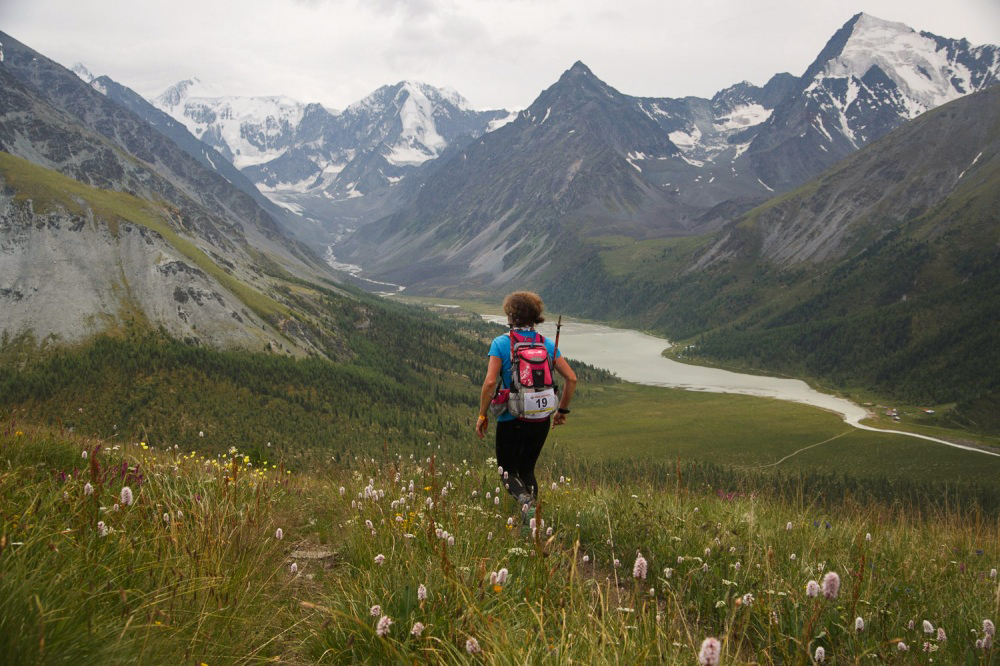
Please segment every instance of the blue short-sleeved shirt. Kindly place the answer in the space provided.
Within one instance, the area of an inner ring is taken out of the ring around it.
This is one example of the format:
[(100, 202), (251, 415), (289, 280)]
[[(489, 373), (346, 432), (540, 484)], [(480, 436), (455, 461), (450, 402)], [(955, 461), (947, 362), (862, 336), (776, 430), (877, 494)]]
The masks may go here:
[[(511, 348), (510, 335), (506, 333), (495, 338), (491, 344), (488, 355), (500, 358), (502, 362), (502, 367), (500, 377), (502, 388), (511, 388)], [(560, 350), (556, 350), (554, 340), (545, 337), (545, 345), (550, 355), (558, 358), (563, 355)], [(532, 331), (525, 331), (517, 329), (518, 333), (528, 338), (535, 339), (538, 333)], [(505, 421), (516, 419), (509, 412), (505, 412), (496, 420)]]

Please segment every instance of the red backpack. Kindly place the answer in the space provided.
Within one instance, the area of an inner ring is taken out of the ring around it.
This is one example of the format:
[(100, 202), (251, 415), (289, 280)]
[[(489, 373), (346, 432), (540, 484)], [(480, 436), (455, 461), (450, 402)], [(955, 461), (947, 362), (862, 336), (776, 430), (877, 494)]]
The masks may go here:
[(496, 409), (502, 405), (514, 416), (524, 421), (541, 421), (546, 419), (557, 410), (559, 402), (553, 374), (555, 359), (551, 357), (545, 344), (545, 339), (540, 333), (534, 338), (525, 336), (512, 329), (510, 333), (511, 349), (511, 386), (507, 389), (499, 390), (493, 400), (494, 410), (502, 413), (503, 409)]

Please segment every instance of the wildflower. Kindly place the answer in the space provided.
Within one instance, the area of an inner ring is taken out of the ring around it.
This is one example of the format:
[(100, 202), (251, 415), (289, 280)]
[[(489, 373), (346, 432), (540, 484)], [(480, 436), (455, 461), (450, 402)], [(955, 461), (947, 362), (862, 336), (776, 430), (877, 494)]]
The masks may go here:
[(507, 568), (501, 568), (497, 574), (497, 584), (504, 585), (506, 582), (509, 574)]
[(88, 457), (88, 452), (87, 450), (83, 450), (82, 453), (82, 459), (86, 460)]
[(937, 640), (940, 642), (946, 641), (947, 637), (946, 633), (943, 627), (938, 627), (937, 632)]
[(553, 529), (551, 526), (546, 529), (546, 535), (547, 537), (552, 535), (553, 533)]
[(584, 563), (589, 563), (590, 559), (589, 555), (584, 555), (582, 559)]
[(420, 637), (425, 627), (422, 623), (418, 621), (419, 622), (415, 622), (410, 631), (411, 635), (415, 637)]
[(790, 521), (786, 523), (786, 531), (791, 531), (793, 528), (793, 523)]
[(702, 571), (703, 573), (707, 573), (709, 569), (709, 566), (706, 562), (702, 567)]
[(815, 651), (814, 659), (817, 663), (821, 663), (825, 661), (825, 650), (822, 646), (818, 646)]
[(808, 597), (813, 598), (818, 596), (820, 592), (820, 585), (814, 580), (810, 580), (807, 584), (806, 588), (806, 592)]
[(177, 519), (182, 520), (184, 516), (183, 512), (182, 510), (178, 510), (176, 515)]
[(293, 562), (290, 567), (290, 571), (293, 575), (297, 574), (298, 568), (297, 563)]
[(278, 540), (282, 540), (283, 538), (283, 531), (280, 527), (276, 529), (275, 535), (275, 539)]
[(114, 512), (118, 512), (120, 509), (120, 505), (117, 503), (115, 503), (112, 508), (112, 509)]
[(637, 555), (633, 568), (633, 577), (637, 579), (645, 580), (647, 576), (648, 563), (640, 551)]
[(470, 637), (466, 643), (466, 650), (469, 655), (478, 654), (482, 651), (480, 646), (478, 642), (474, 637)]
[(344, 497), (346, 492), (346, 491), (345, 487), (341, 486), (339, 489), (339, 493), (341, 497)]
[(978, 638), (975, 644), (975, 645), (977, 649), (983, 649), (984, 645), (983, 640)]
[(865, 536), (866, 542), (871, 542), (872, 538), (872, 536), (870, 533), (866, 533), (866, 538)]
[(994, 568), (990, 570), (990, 578), (992, 579), (996, 579), (997, 577), (997, 570), (998, 569)]
[(791, 553), (789, 558), (791, 562), (792, 561), (795, 561), (797, 556), (796, 555), (795, 553)]
[(204, 437), (204, 433), (203, 431), (199, 431), (199, 437)]
[(454, 546), (455, 544), (455, 539), (453, 535), (449, 535), (447, 541), (449, 546)]
[(170, 523), (170, 514), (168, 513), (164, 513), (163, 516), (163, 521), (168, 524)]
[(673, 573), (673, 569), (668, 567), (664, 569), (664, 576), (666, 579), (670, 579), (672, 577)]
[(651, 587), (649, 590), (649, 596), (655, 596), (655, 588)]
[(897, 642), (897, 648), (899, 652), (905, 652), (909, 649), (907, 645), (903, 642), (901, 640), (898, 644)]
[(709, 637), (704, 640), (701, 645), (698, 658), (698, 663), (702, 666), (717, 666), (719, 663), (721, 648), (719, 641), (713, 637)]
[(385, 556), (380, 553), (374, 558), (374, 562), (379, 565), (380, 565), (384, 564), (385, 560)]
[(991, 637), (995, 636), (995, 626), (993, 622), (988, 619), (984, 619), (982, 625), (984, 634)]
[(754, 602), (755, 598), (752, 593), (746, 593), (742, 598), (742, 603), (747, 606), (751, 606)]
[(492, 541), (493, 536), (493, 532), (491, 530), (488, 534), (487, 539), (488, 541)]
[(922, 626), (924, 633), (929, 634), (934, 633), (934, 628), (931, 622), (927, 620), (923, 620)]
[(555, 482), (553, 482), (550, 489), (554, 491), (558, 489), (558, 484)]
[(704, 552), (704, 555), (707, 559), (711, 554), (711, 550), (710, 548), (706, 548)]
[(559, 483), (565, 483), (565, 476), (560, 476)]
[(736, 572), (739, 572), (741, 568), (741, 564), (738, 560), (733, 566), (733, 567)]
[(98, 536), (103, 537), (107, 535), (108, 531), (104, 521), (99, 521), (97, 524)]
[(840, 577), (836, 572), (830, 571), (823, 576), (822, 583), (822, 589), (824, 596), (828, 599), (834, 599), (839, 595), (840, 581)]
[(378, 622), (376, 630), (377, 635), (381, 637), (387, 635), (389, 631), (390, 627), (393, 623), (393, 621), (390, 617), (386, 616), (381, 616)]
[(495, 496), (494, 499), (494, 503), (495, 505), (499, 505), (500, 501), (500, 497), (499, 496)]
[(864, 631), (865, 623), (862, 617), (858, 616), (855, 620), (855, 631), (859, 633)]
[(381, 606), (377, 604), (370, 607), (370, 615), (374, 617), (378, 617), (382, 615)]

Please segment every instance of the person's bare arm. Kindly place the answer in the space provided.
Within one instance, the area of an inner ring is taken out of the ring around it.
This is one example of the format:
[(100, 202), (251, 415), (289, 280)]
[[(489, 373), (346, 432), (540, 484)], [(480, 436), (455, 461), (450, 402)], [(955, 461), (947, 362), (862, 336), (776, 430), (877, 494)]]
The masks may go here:
[[(565, 385), (561, 397), (559, 406), (559, 410), (568, 409), (574, 393), (577, 382), (577, 376), (563, 356), (556, 358), (555, 368), (558, 373), (565, 379)], [(557, 412), (553, 418), (553, 426), (565, 424), (568, 413)]]
[(494, 394), (499, 376), (502, 366), (502, 362), (500, 358), (495, 356), (490, 356), (486, 376), (481, 390), (479, 414), (475, 428), (477, 434), (480, 438), (484, 438), (488, 427), (488, 420), (487, 411)]

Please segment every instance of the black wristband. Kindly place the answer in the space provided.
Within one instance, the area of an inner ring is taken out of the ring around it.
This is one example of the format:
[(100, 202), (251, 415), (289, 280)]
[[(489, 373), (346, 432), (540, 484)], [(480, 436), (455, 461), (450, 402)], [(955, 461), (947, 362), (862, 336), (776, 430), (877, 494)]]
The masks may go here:
[(557, 409), (557, 412), (561, 414), (568, 414), (572, 411), (571, 410), (567, 408), (561, 408), (561, 407)]

